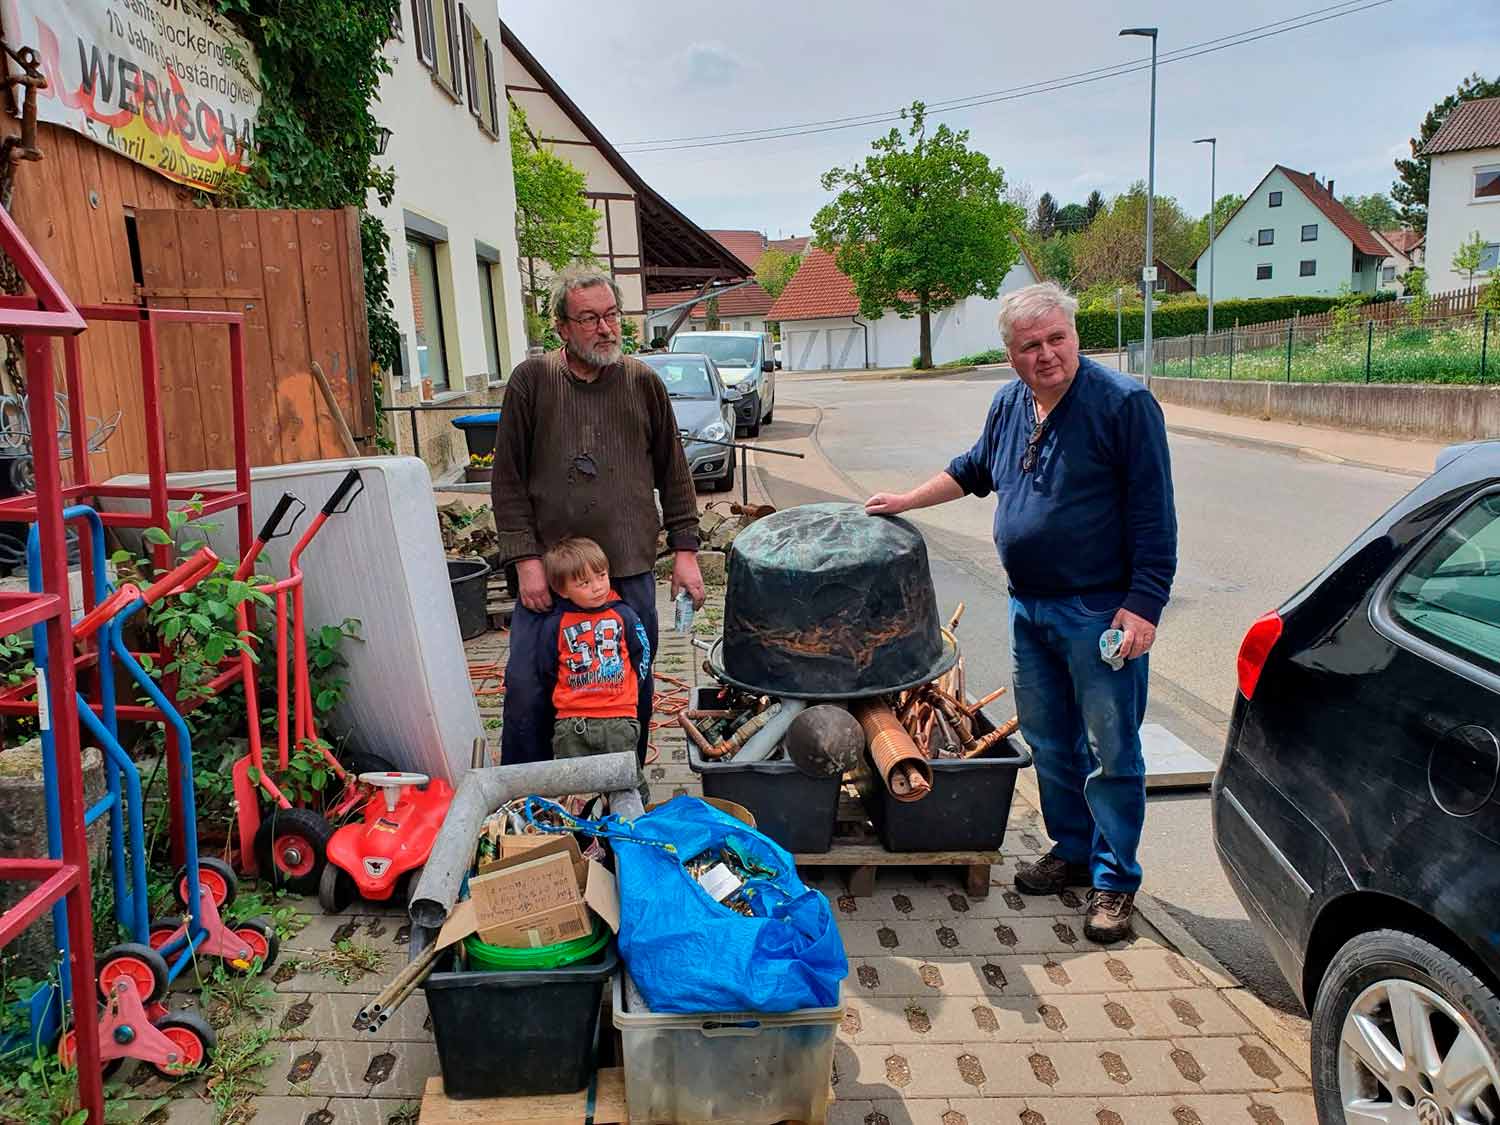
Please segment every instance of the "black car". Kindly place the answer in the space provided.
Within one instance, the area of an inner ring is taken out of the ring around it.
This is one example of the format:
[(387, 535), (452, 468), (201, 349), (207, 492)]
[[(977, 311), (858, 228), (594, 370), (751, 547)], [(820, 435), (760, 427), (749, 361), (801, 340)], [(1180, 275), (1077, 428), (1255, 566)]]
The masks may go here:
[(1500, 440), (1453, 447), (1440, 456), (1435, 472), (1383, 516), (1298, 594), (1251, 626), (1238, 653), (1238, 691), (1224, 755), (1213, 786), (1214, 837), (1226, 874), (1285, 975), (1311, 1012), (1313, 1074), (1320, 1122), (1500, 1123), (1500, 749)]
[(709, 491), (730, 491), (735, 483), (735, 450), (730, 446), (715, 443), (733, 442), (735, 435), (735, 413), (738, 394), (724, 385), (713, 360), (706, 355), (681, 353), (641, 354), (640, 359), (655, 370), (666, 386), (694, 481), (706, 485)]

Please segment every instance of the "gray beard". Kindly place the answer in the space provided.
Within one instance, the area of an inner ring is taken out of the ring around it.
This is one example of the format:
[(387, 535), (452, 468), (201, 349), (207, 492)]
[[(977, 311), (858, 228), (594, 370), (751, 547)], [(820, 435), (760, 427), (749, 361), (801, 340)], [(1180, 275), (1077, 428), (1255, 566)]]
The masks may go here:
[(602, 353), (599, 348), (589, 349), (580, 348), (570, 340), (564, 342), (567, 354), (584, 365), (597, 371), (621, 361), (623, 353), (618, 342), (609, 345)]

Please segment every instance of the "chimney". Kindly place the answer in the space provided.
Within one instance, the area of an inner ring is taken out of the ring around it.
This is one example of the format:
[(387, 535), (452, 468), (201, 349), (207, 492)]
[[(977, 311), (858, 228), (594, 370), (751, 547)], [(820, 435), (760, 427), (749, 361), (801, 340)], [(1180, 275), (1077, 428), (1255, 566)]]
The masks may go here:
[(1334, 181), (1331, 177), (1327, 182), (1327, 190), (1331, 198), (1334, 196)]

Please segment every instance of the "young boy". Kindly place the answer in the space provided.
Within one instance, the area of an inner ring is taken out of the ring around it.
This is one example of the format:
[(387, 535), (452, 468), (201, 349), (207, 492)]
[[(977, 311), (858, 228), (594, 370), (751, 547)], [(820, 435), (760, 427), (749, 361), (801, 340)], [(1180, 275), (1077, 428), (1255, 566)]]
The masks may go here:
[[(651, 653), (645, 630), (637, 615), (611, 587), (607, 557), (601, 547), (589, 538), (567, 538), (545, 551), (542, 561), (548, 584), (558, 598), (542, 632), (539, 677), (544, 688), (550, 686), (556, 717), (552, 742), (554, 759), (628, 751), (635, 754), (640, 732), (638, 712), (639, 685), (650, 677)], [(639, 786), (643, 804), (648, 800), (649, 790), (642, 774)]]

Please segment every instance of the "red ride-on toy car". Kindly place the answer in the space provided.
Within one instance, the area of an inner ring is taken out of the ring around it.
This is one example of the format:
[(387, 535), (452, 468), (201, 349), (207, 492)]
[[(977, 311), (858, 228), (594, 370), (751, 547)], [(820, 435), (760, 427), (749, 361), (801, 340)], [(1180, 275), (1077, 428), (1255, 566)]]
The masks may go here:
[(389, 901), (403, 884), (408, 890), (426, 861), (453, 797), (450, 783), (415, 772), (371, 772), (358, 775), (359, 784), (379, 788), (383, 800), (366, 801), (363, 820), (347, 824), (335, 831), (326, 846), (326, 864), (322, 869), (318, 892), (319, 902), (327, 913), (340, 913), (358, 897), (371, 901)]

